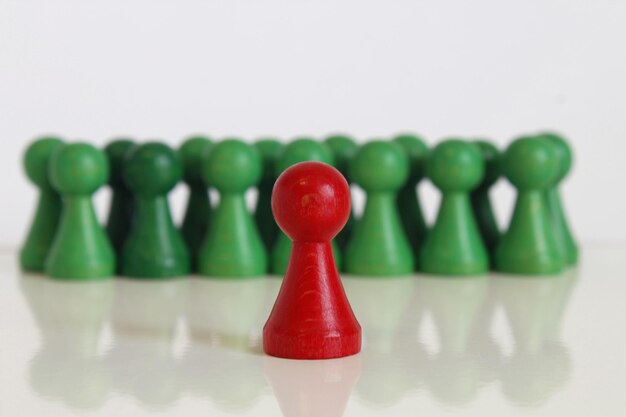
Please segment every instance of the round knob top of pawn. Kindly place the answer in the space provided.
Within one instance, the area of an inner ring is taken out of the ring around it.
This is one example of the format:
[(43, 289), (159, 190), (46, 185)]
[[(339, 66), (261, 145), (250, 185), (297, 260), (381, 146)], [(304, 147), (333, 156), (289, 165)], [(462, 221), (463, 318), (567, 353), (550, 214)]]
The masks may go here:
[(107, 182), (109, 174), (109, 166), (105, 153), (91, 145), (86, 143), (74, 143), (60, 146), (53, 154), (50, 161), (49, 173), (51, 182), (55, 189), (62, 194), (71, 195), (78, 195), (91, 194)]
[(337, 169), (348, 179), (349, 164), (358, 147), (358, 146), (354, 140), (348, 136), (344, 135), (333, 135), (326, 138), (324, 142), (330, 149), (333, 155)]
[(124, 178), (123, 174), (126, 154), (136, 145), (132, 140), (124, 138), (116, 139), (105, 146), (104, 151), (108, 159), (110, 170), (109, 184), (113, 187), (125, 187)]
[(480, 186), (485, 187), (491, 187), (499, 178), (502, 174), (502, 163), (501, 165), (502, 156), (497, 147), (490, 142), (483, 140), (477, 140), (473, 143), (477, 145), (481, 153), (484, 164), (484, 176)]
[(29, 179), (40, 188), (51, 188), (49, 177), (49, 163), (52, 155), (56, 149), (63, 145), (62, 139), (54, 137), (41, 137), (31, 143), (25, 152), (23, 162), (26, 173)]
[(393, 141), (401, 146), (407, 154), (409, 158), (410, 168), (409, 181), (415, 183), (421, 180), (425, 176), (426, 170), (426, 162), (428, 158), (429, 150), (422, 138), (411, 134), (402, 134), (394, 137)]
[(294, 165), (284, 171), (278, 178), (275, 184), (272, 195), (272, 210), (277, 223), (280, 227), (293, 241), (308, 242), (328, 242), (337, 235), (346, 223), (350, 215), (351, 205), (350, 189), (348, 183), (340, 172), (330, 165), (319, 162), (303, 162)]
[(484, 173), (484, 162), (479, 147), (472, 143), (457, 139), (449, 139), (438, 144), (433, 150), (427, 164), (427, 172), (429, 177), (435, 185), (441, 190), (445, 192), (464, 191), (469, 191), (475, 188), (482, 180)]
[(329, 147), (324, 144), (310, 138), (298, 138), (284, 146), (278, 155), (275, 168), (278, 175), (289, 167), (299, 162), (312, 161), (322, 162), (331, 165), (335, 162)]
[(540, 136), (518, 138), (509, 145), (504, 155), (503, 162), (503, 167), (504, 173), (511, 183), (520, 190), (529, 189), (544, 189), (554, 184), (559, 175), (561, 168), (556, 148), (551, 143)]
[(125, 181), (130, 190), (136, 195), (144, 197), (152, 197), (165, 194), (175, 187), (182, 177), (182, 165), (178, 153), (165, 144), (157, 142), (148, 142), (132, 148), (127, 155), (124, 168)]
[(179, 149), (179, 153), (183, 166), (183, 178), (186, 183), (190, 185), (202, 185), (202, 167), (204, 154), (206, 151), (212, 144), (211, 140), (203, 136), (192, 136), (184, 141)]
[(560, 172), (556, 182), (559, 182), (564, 179), (571, 169), (573, 157), (571, 148), (565, 139), (561, 136), (557, 134), (549, 132), (550, 133), (544, 133), (542, 136), (552, 144), (556, 149), (558, 157), (560, 161)]
[(255, 147), (261, 156), (263, 164), (263, 168), (262, 181), (273, 181), (275, 177), (275, 168), (276, 159), (283, 146), (283, 144), (276, 139), (270, 138), (258, 139), (254, 144)]
[(205, 154), (202, 168), (203, 178), (205, 182), (215, 187), (222, 193), (243, 193), (250, 187), (258, 183), (262, 174), (262, 161), (261, 156), (257, 150), (252, 146), (238, 139), (231, 138), (222, 141), (210, 147)]
[(381, 191), (384, 192), (392, 192), (398, 190), (407, 180), (409, 173), (409, 163), (407, 155), (399, 145), (392, 142), (380, 140), (373, 140), (363, 145), (358, 149), (353, 158), (350, 165), (350, 173), (355, 182), (366, 191), (371, 192)]

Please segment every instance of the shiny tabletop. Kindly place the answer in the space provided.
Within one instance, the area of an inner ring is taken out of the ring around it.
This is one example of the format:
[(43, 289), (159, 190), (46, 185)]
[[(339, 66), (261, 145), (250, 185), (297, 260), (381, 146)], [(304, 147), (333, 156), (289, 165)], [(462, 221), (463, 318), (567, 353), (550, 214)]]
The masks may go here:
[(343, 277), (344, 287), (363, 330), (363, 351), (357, 356), (325, 361), (292, 361), (264, 356), (261, 347), (261, 331), (281, 284), (280, 277), (240, 280), (220, 280), (195, 277), (158, 281), (146, 281), (121, 278), (94, 282), (63, 282), (18, 271), (15, 251), (0, 251), (0, 416), (229, 416), (449, 416), (626, 416), (626, 245), (585, 245), (580, 266), (553, 277), (518, 277), (495, 274), (468, 278), (435, 277), (420, 275), (392, 278)]

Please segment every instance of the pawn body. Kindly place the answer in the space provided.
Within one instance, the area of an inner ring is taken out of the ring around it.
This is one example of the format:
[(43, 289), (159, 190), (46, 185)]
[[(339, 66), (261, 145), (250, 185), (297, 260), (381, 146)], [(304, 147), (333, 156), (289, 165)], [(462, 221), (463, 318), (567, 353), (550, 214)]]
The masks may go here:
[(547, 205), (553, 225), (557, 242), (561, 252), (565, 258), (566, 264), (571, 265), (575, 265), (578, 260), (578, 246), (574, 239), (570, 228), (562, 205), (559, 187), (564, 178), (568, 175), (572, 165), (572, 152), (567, 142), (561, 137), (555, 134), (548, 133), (543, 135), (546, 140), (554, 146), (558, 154), (560, 162), (560, 167), (559, 175), (554, 185), (550, 187), (546, 192)]
[(271, 251), (279, 234), (279, 229), (274, 219), (271, 209), (271, 195), (276, 177), (275, 165), (277, 156), (283, 146), (281, 143), (274, 139), (262, 139), (253, 144), (261, 155), (263, 163), (263, 173), (258, 184), (258, 197), (257, 204), (254, 215), (255, 222), (267, 251)]
[(504, 173), (507, 178), (519, 191), (508, 229), (500, 241), (495, 254), (495, 266), (498, 271), (510, 273), (529, 274), (547, 274), (558, 273), (564, 268), (565, 259), (559, 247), (547, 206), (546, 191), (558, 178), (560, 166), (556, 149), (542, 137), (524, 137), (514, 141), (508, 148), (504, 156), (503, 163)]
[(126, 183), (133, 194), (137, 206), (131, 230), (123, 247), (121, 257), (121, 270), (123, 275), (138, 278), (164, 278), (182, 276), (190, 272), (190, 261), (188, 251), (180, 234), (173, 223), (166, 195), (182, 177), (182, 168), (178, 154), (166, 145), (158, 142), (148, 142), (132, 149), (127, 156), (124, 172)]
[(474, 189), (471, 194), (471, 201), (473, 210), (483, 241), (492, 257), (501, 235), (498, 227), (489, 195), (490, 190), (499, 178), (501, 174), (501, 155), (497, 148), (491, 143), (484, 141), (476, 141), (475, 143), (479, 148), (481, 152), (485, 168), (485, 174), (479, 186)]
[(470, 191), (480, 183), (484, 174), (484, 166), (479, 149), (476, 145), (460, 140), (451, 139), (442, 142), (435, 147), (429, 160), (427, 171), (429, 177), (442, 193), (442, 199), (435, 224), (431, 230), (421, 252), (420, 263), (421, 270), (427, 273), (449, 275), (470, 275), (487, 273), (489, 266), (489, 258), (474, 217), (469, 196)]
[(258, 277), (267, 273), (268, 260), (264, 245), (251, 215), (246, 205), (245, 192), (259, 181), (262, 171), (261, 157), (255, 148), (237, 139), (228, 139), (218, 143), (210, 148), (205, 156), (202, 168), (203, 177), (206, 183), (216, 188), (220, 195), (220, 202), (215, 211), (211, 227), (200, 249), (198, 261), (198, 272), (202, 275), (214, 277), (233, 278)]
[(134, 203), (132, 194), (124, 182), (124, 169), (125, 155), (136, 145), (133, 141), (126, 139), (119, 139), (113, 141), (106, 146), (104, 150), (107, 156), (111, 170), (109, 181), (109, 185), (112, 191), (112, 195), (108, 217), (107, 216), (106, 231), (118, 257), (129, 232), (134, 212)]
[(192, 271), (197, 271), (197, 261), (198, 253), (210, 226), (211, 217), (212, 211), (210, 198), (207, 187), (202, 178), (202, 167), (204, 155), (212, 144), (210, 140), (201, 136), (196, 136), (188, 139), (183, 143), (179, 150), (179, 154), (181, 158), (183, 166), (183, 178), (189, 189), (189, 194), (183, 220), (181, 227), (181, 232), (190, 254)]
[[(278, 154), (275, 168), (277, 176), (293, 165), (301, 162), (310, 161), (322, 162), (331, 165), (335, 162), (330, 150), (326, 145), (309, 138), (299, 138), (291, 142), (282, 149)], [(285, 273), (288, 265), (292, 248), (292, 240), (285, 234), (280, 231), (271, 254), (271, 271), (275, 274), (281, 275)], [(339, 247), (334, 240), (332, 243), (335, 259), (339, 268), (341, 268), (342, 259)]]
[(56, 150), (51, 159), (50, 170), (51, 183), (64, 199), (64, 208), (59, 227), (45, 264), (45, 272), (52, 277), (64, 279), (83, 280), (109, 277), (114, 274), (116, 262), (114, 251), (104, 230), (97, 220), (92, 202), (92, 194), (108, 181), (109, 171), (108, 162), (104, 153), (90, 145), (82, 143), (75, 143), (63, 146)]
[(419, 253), (428, 233), (428, 229), (422, 213), (421, 205), (418, 198), (417, 188), (425, 174), (428, 155), (428, 149), (424, 141), (416, 136), (407, 134), (395, 137), (393, 141), (403, 147), (409, 158), (410, 173), (408, 179), (398, 193), (397, 202), (402, 223), (406, 234), (411, 244), (415, 258), (419, 258)]
[(263, 331), (263, 346), (266, 354), (289, 359), (327, 359), (347, 356), (359, 353), (361, 345), (361, 328), (353, 313), (344, 291), (333, 257), (331, 241), (348, 219), (351, 208), (349, 186), (340, 173), (329, 165), (317, 162), (303, 162), (290, 167), (277, 180), (272, 197), (273, 212), (280, 227), (293, 241), (293, 247), (284, 280), (273, 309)]
[(39, 196), (35, 213), (26, 239), (20, 251), (20, 265), (23, 271), (40, 272), (44, 270), (45, 261), (57, 230), (62, 209), (62, 204), (60, 196), (50, 183), (48, 169), (50, 164), (51, 154), (64, 144), (60, 139), (52, 137), (39, 138), (29, 146), (24, 156), (24, 167), (27, 175), (31, 182), (39, 188)]
[(382, 141), (371, 141), (360, 148), (353, 158), (350, 171), (355, 182), (367, 192), (367, 199), (364, 211), (356, 226), (346, 250), (346, 272), (357, 275), (388, 276), (410, 274), (414, 269), (414, 258), (409, 241), (405, 234), (396, 205), (396, 194), (407, 179), (409, 172), (408, 159), (400, 146), (396, 144)]
[[(349, 171), (350, 162), (358, 148), (358, 146), (354, 140), (348, 136), (342, 135), (334, 135), (325, 139), (324, 143), (329, 147), (333, 155), (336, 167), (346, 179), (350, 185), (352, 181)], [(356, 222), (354, 212), (351, 210), (349, 219), (344, 227), (334, 240), (342, 251), (342, 258), (344, 253), (351, 235), (352, 235)]]

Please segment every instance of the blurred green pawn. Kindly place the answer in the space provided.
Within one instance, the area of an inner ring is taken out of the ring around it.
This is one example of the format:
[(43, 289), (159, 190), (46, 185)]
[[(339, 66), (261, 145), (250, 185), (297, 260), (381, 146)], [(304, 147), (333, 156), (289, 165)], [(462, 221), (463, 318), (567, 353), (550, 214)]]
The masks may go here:
[(471, 192), (471, 201), (474, 214), (482, 239), (492, 257), (501, 235), (498, 227), (489, 195), (489, 191), (501, 176), (501, 155), (499, 150), (490, 142), (480, 140), (473, 142), (479, 147), (485, 168), (485, 172), (482, 182)]
[(395, 137), (393, 141), (398, 144), (404, 149), (408, 156), (410, 166), (408, 179), (398, 193), (397, 198), (397, 203), (402, 223), (406, 234), (411, 244), (416, 261), (419, 257), (419, 254), (428, 233), (428, 229), (422, 213), (421, 205), (418, 198), (417, 187), (425, 175), (429, 149), (423, 140), (416, 136), (408, 134), (404, 134)]
[(255, 221), (263, 242), (268, 253), (272, 250), (279, 233), (279, 228), (274, 219), (271, 208), (271, 197), (272, 191), (276, 178), (275, 168), (276, 158), (283, 146), (278, 140), (269, 138), (256, 141), (254, 145), (261, 156), (263, 164), (263, 173), (257, 187), (258, 189), (258, 196), (256, 208), (254, 214)]
[(427, 174), (436, 187), (442, 191), (442, 198), (436, 221), (427, 238), (421, 252), (420, 267), (423, 272), (432, 274), (455, 275), (470, 275), (486, 273), (489, 269), (489, 257), (474, 217), (470, 200), (470, 192), (480, 184), (484, 175), (484, 165), (479, 146), (462, 140), (453, 139), (440, 142), (432, 151), (427, 168)]
[(358, 275), (381, 276), (406, 275), (413, 271), (415, 263), (410, 243), (403, 229), (396, 203), (397, 193), (407, 180), (409, 173), (409, 163), (407, 155), (398, 144), (386, 141), (376, 140), (361, 146), (351, 161), (350, 170), (353, 179), (367, 194), (366, 205), (362, 216), (357, 223), (353, 234), (348, 244), (346, 254), (346, 272)]
[(183, 165), (183, 180), (188, 185), (189, 193), (186, 209), (181, 227), (181, 233), (187, 245), (190, 254), (192, 271), (197, 271), (197, 259), (199, 250), (210, 227), (212, 213), (210, 197), (207, 187), (202, 178), (202, 172), (203, 156), (212, 143), (208, 138), (201, 136), (193, 136), (184, 141), (178, 151)]
[(555, 183), (547, 190), (546, 195), (548, 207), (555, 231), (555, 236), (560, 249), (568, 265), (575, 265), (578, 261), (578, 247), (572, 235), (561, 201), (559, 187), (564, 178), (569, 174), (572, 166), (572, 152), (570, 147), (564, 138), (553, 133), (546, 133), (541, 135), (554, 146), (558, 154), (561, 169)]
[(52, 155), (49, 170), (51, 183), (64, 199), (64, 206), (60, 224), (45, 264), (45, 272), (51, 277), (64, 279), (83, 280), (110, 277), (115, 273), (116, 260), (113, 248), (104, 230), (97, 220), (92, 201), (92, 194), (107, 182), (109, 174), (109, 166), (105, 153), (84, 142), (59, 146)]
[(245, 192), (260, 181), (262, 173), (262, 163), (261, 156), (255, 148), (238, 139), (226, 139), (208, 148), (204, 157), (202, 168), (202, 174), (206, 183), (216, 188), (220, 195), (220, 202), (214, 213), (211, 227), (200, 249), (198, 261), (198, 270), (201, 275), (225, 278), (240, 278), (260, 276), (267, 274), (268, 264), (267, 253), (252, 217), (248, 210), (245, 199)]
[[(315, 161), (333, 165), (334, 161), (333, 156), (329, 147), (322, 143), (310, 138), (299, 138), (294, 140), (282, 148), (278, 155), (275, 168), (277, 177), (285, 170), (291, 166), (301, 162), (310, 161)], [(284, 275), (286, 271), (289, 261), (291, 252), (292, 242), (281, 230), (272, 251), (271, 262), (271, 271), (277, 275)], [(341, 263), (341, 255), (340, 250), (334, 239), (332, 243), (335, 262), (339, 270)]]
[(126, 139), (118, 139), (109, 143), (103, 150), (107, 156), (110, 168), (110, 174), (108, 183), (112, 191), (112, 195), (109, 212), (106, 225), (106, 230), (110, 240), (118, 256), (120, 255), (122, 247), (127, 237), (130, 230), (134, 211), (134, 203), (132, 194), (124, 182), (124, 169), (125, 155), (136, 145), (132, 140)]
[(156, 142), (148, 142), (135, 147), (127, 154), (124, 169), (125, 180), (135, 199), (136, 209), (132, 227), (122, 250), (121, 259), (121, 271), (124, 276), (143, 278), (166, 278), (187, 275), (190, 271), (190, 257), (186, 246), (179, 232), (174, 225), (168, 204), (167, 195), (182, 178), (182, 165), (178, 153), (165, 144)]
[[(335, 167), (341, 172), (348, 182), (348, 184), (352, 184), (352, 180), (349, 171), (349, 165), (351, 160), (358, 148), (358, 146), (352, 138), (344, 135), (334, 135), (327, 138), (324, 142), (330, 149), (333, 155), (335, 163)], [(349, 218), (345, 226), (336, 237), (335, 240), (342, 251), (345, 252), (346, 247), (355, 225), (355, 218), (353, 210), (351, 210)]]
[(519, 274), (551, 274), (561, 272), (565, 265), (565, 259), (559, 247), (554, 228), (547, 205), (546, 191), (556, 183), (563, 170), (557, 149), (550, 142), (540, 137), (523, 137), (514, 141), (505, 152), (503, 160), (503, 173), (518, 190), (518, 195), (508, 229), (499, 243), (495, 253), (495, 266), (498, 271)]
[(60, 196), (53, 188), (50, 182), (48, 172), (51, 156), (56, 149), (63, 145), (62, 141), (55, 137), (43, 137), (34, 141), (26, 150), (23, 161), (24, 167), (29, 180), (39, 188), (39, 194), (36, 211), (25, 242), (20, 251), (20, 264), (23, 271), (43, 272), (46, 258), (56, 233), (62, 209), (62, 204)]

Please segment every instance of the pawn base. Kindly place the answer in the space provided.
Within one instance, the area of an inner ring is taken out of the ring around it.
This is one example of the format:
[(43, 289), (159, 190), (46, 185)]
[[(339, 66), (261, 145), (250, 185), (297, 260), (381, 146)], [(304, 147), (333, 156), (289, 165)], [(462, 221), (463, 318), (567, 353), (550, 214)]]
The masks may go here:
[(263, 346), (265, 353), (271, 356), (288, 359), (331, 359), (355, 355), (361, 351), (361, 334), (360, 330), (350, 334), (343, 334), (339, 335), (335, 332), (311, 334), (283, 334), (279, 333), (273, 329), (266, 328), (263, 333)]

